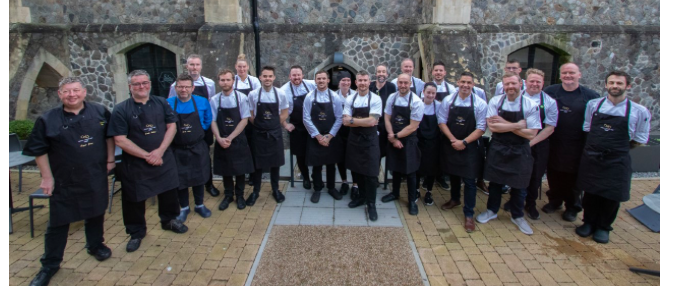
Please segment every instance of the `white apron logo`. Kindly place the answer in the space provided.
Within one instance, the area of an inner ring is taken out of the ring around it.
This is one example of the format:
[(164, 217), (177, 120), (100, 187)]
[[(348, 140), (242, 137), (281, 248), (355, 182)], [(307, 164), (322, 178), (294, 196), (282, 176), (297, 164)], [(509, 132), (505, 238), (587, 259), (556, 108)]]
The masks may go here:
[(318, 120), (322, 121), (327, 120), (327, 115), (322, 111), (321, 111), (318, 116)]
[(145, 128), (143, 130), (145, 135), (155, 134), (157, 129), (153, 124), (146, 124)]
[(183, 124), (183, 127), (182, 125), (181, 130), (183, 134), (186, 133), (190, 133), (192, 128), (192, 126), (190, 124), (186, 123), (187, 124)]
[(459, 116), (456, 119), (456, 124), (459, 125), (465, 125), (466, 120), (463, 117)]
[(564, 106), (558, 111), (565, 113), (569, 113), (573, 111), (569, 108), (569, 107)]
[(82, 148), (93, 145), (94, 143), (89, 141), (91, 141), (95, 138), (88, 135), (81, 135), (80, 138), (80, 140), (78, 140), (79, 145), (80, 143), (80, 148)]
[(607, 124), (603, 124), (603, 126), (599, 127), (602, 129), (607, 132), (614, 131), (614, 129), (610, 126), (612, 125)]

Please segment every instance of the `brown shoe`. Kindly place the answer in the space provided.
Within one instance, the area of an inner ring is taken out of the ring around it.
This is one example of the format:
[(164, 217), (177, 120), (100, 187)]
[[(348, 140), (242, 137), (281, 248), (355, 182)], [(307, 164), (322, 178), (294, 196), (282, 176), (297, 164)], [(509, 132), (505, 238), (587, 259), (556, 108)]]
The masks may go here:
[(474, 231), (475, 229), (475, 223), (473, 218), (471, 217), (466, 217), (465, 220), (465, 225), (466, 232), (470, 233)]
[(483, 192), (488, 192), (488, 188), (483, 180), (479, 181), (478, 181), (476, 185), (478, 189), (479, 189)]
[(441, 207), (442, 210), (446, 210), (451, 209), (457, 206), (461, 205), (460, 201), (455, 201), (451, 200), (441, 206)]

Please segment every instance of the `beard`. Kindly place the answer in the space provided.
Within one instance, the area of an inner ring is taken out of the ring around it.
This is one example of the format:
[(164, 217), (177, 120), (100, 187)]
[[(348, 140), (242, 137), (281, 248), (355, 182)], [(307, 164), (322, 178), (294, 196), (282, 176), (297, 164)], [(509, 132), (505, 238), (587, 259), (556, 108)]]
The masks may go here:
[(609, 89), (608, 92), (609, 95), (614, 97), (618, 97), (622, 96), (625, 92), (625, 89), (615, 88), (611, 88), (613, 89)]
[(387, 78), (385, 76), (379, 75), (381, 76), (377, 76), (377, 81), (380, 83), (385, 83), (385, 82)]

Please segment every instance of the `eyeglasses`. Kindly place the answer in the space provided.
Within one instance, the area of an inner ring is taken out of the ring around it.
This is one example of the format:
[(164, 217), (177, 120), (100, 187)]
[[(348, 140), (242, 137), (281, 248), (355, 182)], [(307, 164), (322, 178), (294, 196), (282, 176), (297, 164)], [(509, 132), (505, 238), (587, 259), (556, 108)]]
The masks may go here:
[(515, 71), (519, 68), (515, 67), (506, 67), (505, 69), (509, 71)]
[(188, 89), (192, 87), (191, 85), (189, 86), (175, 86), (176, 89)]
[(133, 88), (138, 88), (142, 85), (143, 86), (150, 86), (151, 82), (147, 81), (139, 83), (132, 83), (131, 86), (135, 87)]

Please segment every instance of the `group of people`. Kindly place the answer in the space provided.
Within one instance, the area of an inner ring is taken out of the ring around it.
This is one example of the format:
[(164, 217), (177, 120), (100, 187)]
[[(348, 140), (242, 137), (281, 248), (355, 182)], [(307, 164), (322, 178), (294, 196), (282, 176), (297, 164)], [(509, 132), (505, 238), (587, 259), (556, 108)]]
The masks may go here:
[[(45, 285), (61, 266), (70, 222), (84, 220), (88, 253), (101, 261), (110, 257), (111, 251), (103, 242), (104, 212), (108, 203), (107, 176), (114, 168), (122, 182), (122, 216), (129, 238), (126, 251), (136, 252), (147, 232), (144, 201), (156, 195), (162, 229), (180, 233), (188, 232), (185, 222), (190, 211), (189, 188), (193, 189), (194, 211), (205, 219), (213, 213), (203, 204), (205, 191), (216, 197), (220, 192), (212, 185), (212, 174), (223, 176), (224, 196), (218, 208), (225, 211), (234, 200), (238, 209), (254, 206), (261, 189), (262, 173), (270, 173), (271, 193), (278, 204), (286, 200), (279, 188), (279, 168), (285, 164), (283, 130), (289, 132), (291, 155), (296, 156), (305, 189), (314, 189), (310, 201), (318, 204), (323, 189), (337, 201), (350, 193), (350, 208), (365, 206), (368, 220), (377, 221), (375, 202), (382, 157), (392, 174), (392, 191), (381, 199), (384, 203), (400, 199), (401, 179), (406, 179), (408, 213), (416, 216), (421, 188), (425, 190), (424, 204), (433, 205), (432, 189), (435, 182), (446, 184), (445, 177), (450, 181), (451, 199), (440, 207), (445, 211), (461, 205), (461, 185), (464, 185), (464, 226), (467, 232), (475, 231), (475, 221), (485, 223), (498, 217), (503, 192), (509, 190), (510, 198), (503, 208), (511, 213), (511, 220), (525, 235), (534, 233), (524, 216), (540, 219), (535, 203), (543, 175), (547, 173), (549, 203), (541, 208), (546, 213), (554, 213), (566, 203), (562, 218), (572, 222), (584, 208), (584, 224), (576, 229), (577, 234), (606, 244), (621, 202), (629, 200), (631, 172), (629, 150), (649, 140), (649, 110), (625, 97), (632, 78), (620, 70), (609, 73), (604, 83), (609, 95), (601, 98), (596, 92), (579, 84), (579, 67), (571, 62), (560, 66), (560, 83), (543, 88), (545, 73), (530, 67), (522, 80), (520, 63), (508, 61), (497, 94), (489, 100), (483, 90), (475, 86), (475, 76), (469, 72), (460, 73), (455, 86), (445, 81), (445, 64), (439, 61), (432, 65), (432, 81), (425, 82), (413, 76), (413, 60), (403, 59), (400, 76), (389, 82), (387, 65), (376, 66), (375, 82), (366, 71), (358, 71), (354, 78), (357, 89), (352, 91), (350, 75), (337, 75), (338, 91), (329, 90), (330, 77), (327, 71), (318, 71), (312, 80), (305, 80), (302, 66), (291, 66), (288, 83), (275, 88), (276, 68), (264, 66), (258, 78), (248, 75), (249, 63), (243, 54), (238, 59), (234, 70), (220, 70), (215, 81), (201, 75), (202, 61), (199, 55), (188, 56), (186, 74), (180, 75), (171, 87), (169, 99), (151, 95), (151, 77), (143, 70), (132, 71), (127, 78), (132, 97), (116, 105), (111, 113), (101, 105), (85, 101), (86, 89), (78, 77), (66, 77), (60, 82), (58, 93), (63, 105), (46, 112), (37, 121), (23, 153), (35, 157), (42, 176), (40, 187), (50, 197), (50, 220), (45, 236), (45, 253), (41, 259), (42, 268), (30, 285)], [(476, 192), (478, 187), (489, 194), (486, 210), (475, 216)], [(114, 145), (123, 150), (121, 164), (115, 164)], [(244, 199), (247, 174), (254, 188)], [(337, 168), (343, 183), (336, 189)], [(347, 182), (347, 169), (351, 170), (352, 186)], [(211, 162), (210, 145), (215, 146)], [(222, 92), (215, 93), (216, 82)], [(487, 128), (493, 135), (484, 137)], [(323, 182), (323, 164), (327, 171)]]

